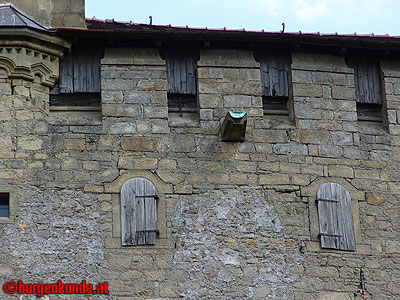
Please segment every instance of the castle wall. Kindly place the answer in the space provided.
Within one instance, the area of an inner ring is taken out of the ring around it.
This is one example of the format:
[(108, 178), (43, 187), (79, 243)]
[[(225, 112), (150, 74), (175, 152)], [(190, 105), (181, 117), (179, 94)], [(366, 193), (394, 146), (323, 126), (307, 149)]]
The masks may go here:
[[(46, 102), (49, 90), (38, 83), (19, 80), (1, 79), (0, 191), (11, 191), (12, 218), (0, 225), (0, 281), (53, 282), (59, 279), (70, 282), (90, 281), (94, 283), (109, 281), (111, 295), (92, 297), (98, 299), (353, 299), (360, 299), (360, 270), (364, 275), (363, 283), (374, 299), (397, 299), (399, 295), (399, 224), (400, 66), (392, 62), (381, 61), (384, 77), (386, 114), (384, 123), (361, 122), (357, 120), (353, 71), (340, 56), (292, 53), (292, 117), (263, 115), (259, 66), (250, 50), (201, 50), (198, 65), (198, 119), (168, 113), (165, 63), (156, 49), (106, 48), (102, 64), (102, 111), (75, 122), (67, 120), (77, 112), (69, 112), (61, 116), (40, 103)], [(159, 196), (158, 220), (159, 236), (155, 246), (121, 246), (120, 211), (120, 188), (125, 181), (135, 177), (145, 177), (153, 183)], [(340, 183), (350, 193), (356, 244), (356, 252), (320, 249), (318, 237), (318, 219), (315, 201), (316, 190), (325, 182)], [(221, 121), (229, 110), (245, 110), (248, 114), (246, 141), (242, 143), (222, 142), (220, 136)]]

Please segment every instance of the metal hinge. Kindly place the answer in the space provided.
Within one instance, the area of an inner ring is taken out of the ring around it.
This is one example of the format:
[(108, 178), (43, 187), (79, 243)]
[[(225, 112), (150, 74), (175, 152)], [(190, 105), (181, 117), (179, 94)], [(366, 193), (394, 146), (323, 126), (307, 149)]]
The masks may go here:
[(135, 198), (153, 198), (157, 200), (160, 198), (156, 195), (144, 195), (142, 196), (135, 196)]
[(334, 237), (342, 237), (342, 235), (335, 235), (329, 234), (321, 233), (320, 232), (319, 237), (323, 236)]
[(321, 198), (317, 198), (315, 202), (316, 202), (317, 206), (318, 204), (318, 202), (340, 202), (340, 200), (327, 199)]

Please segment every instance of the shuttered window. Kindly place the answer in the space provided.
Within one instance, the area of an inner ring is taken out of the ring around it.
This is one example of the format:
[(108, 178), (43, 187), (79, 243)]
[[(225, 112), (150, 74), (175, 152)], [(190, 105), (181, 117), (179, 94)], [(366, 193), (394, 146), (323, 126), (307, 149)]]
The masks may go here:
[(144, 178), (134, 178), (125, 182), (121, 190), (121, 215), (122, 245), (154, 245), (156, 241), (157, 231), (157, 201), (158, 199), (154, 185), (148, 180)]
[(382, 103), (381, 74), (379, 63), (375, 58), (369, 57), (360, 57), (351, 61), (354, 68), (355, 90), (356, 95), (358, 119), (361, 120), (378, 121), (382, 121)]
[(81, 44), (74, 44), (72, 47), (71, 53), (65, 54), (64, 56), (60, 61), (60, 74), (59, 81), (55, 88), (51, 91), (50, 104), (52, 106), (100, 106), (100, 94), (101, 90), (100, 81), (100, 60), (103, 55), (103, 47), (98, 45), (79, 43)]
[(319, 224), (320, 244), (322, 248), (326, 248), (342, 250), (355, 251), (355, 241), (352, 216), (351, 199), (349, 193), (340, 185), (336, 183), (325, 183), (318, 189), (316, 202), (317, 201)]
[(289, 54), (272, 52), (268, 53), (262, 52), (264, 53), (257, 53), (256, 58), (260, 63), (261, 80), (263, 101), (263, 107), (265, 112), (288, 114), (289, 84), (289, 79), (290, 59)]
[(168, 108), (170, 112), (179, 111), (182, 115), (182, 112), (197, 112), (197, 88), (196, 79), (197, 61), (199, 57), (197, 49), (187, 48), (170, 48), (165, 51), (167, 78)]

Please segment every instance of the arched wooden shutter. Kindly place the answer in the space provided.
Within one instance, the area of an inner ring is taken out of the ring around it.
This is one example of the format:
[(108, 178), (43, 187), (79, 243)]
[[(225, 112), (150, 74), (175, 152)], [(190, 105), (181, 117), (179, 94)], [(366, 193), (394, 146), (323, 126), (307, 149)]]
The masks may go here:
[(352, 216), (351, 199), (349, 193), (340, 185), (336, 183), (324, 183), (317, 192), (317, 201), (319, 222), (320, 242), (322, 248), (327, 248), (344, 250), (355, 251), (355, 242)]
[(121, 190), (121, 219), (122, 241), (122, 245), (151, 245), (155, 244), (157, 232), (157, 200), (158, 198), (155, 193), (155, 187), (150, 181), (144, 178), (134, 178), (125, 182)]

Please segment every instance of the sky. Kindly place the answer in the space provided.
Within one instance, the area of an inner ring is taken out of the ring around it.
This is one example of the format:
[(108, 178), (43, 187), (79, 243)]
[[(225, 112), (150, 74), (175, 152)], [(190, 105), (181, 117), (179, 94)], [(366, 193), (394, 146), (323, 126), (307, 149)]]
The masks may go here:
[(353, 34), (381, 34), (400, 35), (400, 0), (265, 0), (119, 0), (86, 0), (86, 17), (95, 17), (101, 19), (114, 19), (118, 21), (131, 21), (135, 23), (149, 23), (149, 15), (153, 20), (153, 25), (163, 25), (218, 28), (255, 30), (278, 31), (282, 29), (282, 23), (285, 23), (285, 32), (311, 32)]

